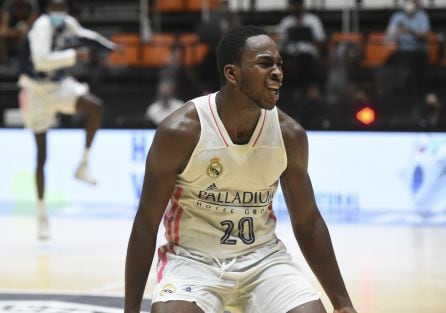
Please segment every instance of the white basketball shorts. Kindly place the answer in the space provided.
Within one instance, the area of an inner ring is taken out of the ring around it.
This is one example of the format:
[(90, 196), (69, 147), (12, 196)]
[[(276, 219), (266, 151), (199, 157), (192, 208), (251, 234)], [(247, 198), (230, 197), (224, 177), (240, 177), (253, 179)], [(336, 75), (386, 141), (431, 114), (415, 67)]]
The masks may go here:
[(40, 133), (44, 132), (54, 124), (54, 120), (57, 113), (72, 114), (76, 113), (76, 103), (79, 98), (89, 92), (89, 88), (87, 84), (81, 83), (76, 80), (72, 77), (67, 77), (58, 83), (48, 82), (42, 83), (34, 81), (26, 76), (22, 75), (19, 81), (21, 88), (19, 96), (19, 102), (25, 126), (36, 133)]
[(294, 261), (280, 240), (273, 241), (275, 242), (247, 255), (225, 259), (220, 259), (193, 254), (180, 247), (164, 246), (159, 249), (159, 261), (157, 267), (157, 283), (153, 291), (152, 303), (178, 300), (194, 302), (206, 313), (220, 313), (226, 310), (232, 313), (285, 313), (294, 308), (308, 302), (319, 299), (320, 295), (314, 288), (300, 266)]

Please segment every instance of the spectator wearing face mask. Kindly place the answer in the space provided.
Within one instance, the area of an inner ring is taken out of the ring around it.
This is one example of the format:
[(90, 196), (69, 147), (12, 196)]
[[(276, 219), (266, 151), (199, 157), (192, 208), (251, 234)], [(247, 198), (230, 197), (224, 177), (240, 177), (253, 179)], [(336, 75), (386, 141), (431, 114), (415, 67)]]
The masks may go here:
[(387, 38), (394, 41), (398, 44), (398, 51), (411, 52), (419, 52), (427, 55), (427, 40), (430, 29), (430, 20), (426, 12), (421, 7), (420, 0), (405, 0), (402, 10), (396, 12), (392, 15), (386, 31)]
[(391, 18), (386, 30), (386, 36), (390, 41), (394, 41), (397, 45), (397, 49), (388, 60), (387, 64), (399, 71), (399, 77), (405, 81), (404, 88), (404, 93), (417, 104), (422, 103), (422, 97), (428, 93), (426, 84), (428, 60), (428, 36), (431, 30), (430, 20), (426, 12), (422, 9), (420, 0), (405, 0), (402, 9), (394, 13)]

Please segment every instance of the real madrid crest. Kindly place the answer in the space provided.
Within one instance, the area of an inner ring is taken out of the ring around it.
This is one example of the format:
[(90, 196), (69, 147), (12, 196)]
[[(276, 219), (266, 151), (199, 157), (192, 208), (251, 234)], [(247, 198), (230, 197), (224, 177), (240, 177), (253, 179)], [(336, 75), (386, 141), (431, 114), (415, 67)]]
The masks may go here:
[(160, 293), (161, 296), (166, 296), (164, 295), (172, 294), (176, 292), (176, 289), (174, 285), (169, 283), (169, 284), (164, 285)]
[(221, 175), (223, 171), (223, 167), (221, 163), (219, 161), (221, 160), (217, 157), (213, 157), (210, 161), (210, 165), (207, 167), (206, 172), (209, 177), (214, 178), (215, 178)]

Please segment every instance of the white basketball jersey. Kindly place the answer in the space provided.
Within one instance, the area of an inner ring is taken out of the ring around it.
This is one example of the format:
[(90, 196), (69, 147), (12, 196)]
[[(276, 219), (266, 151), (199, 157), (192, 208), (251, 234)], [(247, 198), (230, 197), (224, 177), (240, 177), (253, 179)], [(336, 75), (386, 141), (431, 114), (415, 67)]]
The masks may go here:
[(200, 138), (185, 169), (178, 177), (175, 189), (164, 217), (165, 235), (170, 247), (179, 246), (198, 253), (220, 258), (236, 256), (250, 252), (276, 239), (275, 231), (276, 221), (272, 206), (272, 200), (278, 185), (278, 179), (287, 166), (286, 153), (279, 122), (277, 109), (267, 110), (262, 109), (255, 129), (248, 143), (241, 145), (233, 143), (217, 113), (215, 93), (192, 100), (197, 110), (201, 126)]

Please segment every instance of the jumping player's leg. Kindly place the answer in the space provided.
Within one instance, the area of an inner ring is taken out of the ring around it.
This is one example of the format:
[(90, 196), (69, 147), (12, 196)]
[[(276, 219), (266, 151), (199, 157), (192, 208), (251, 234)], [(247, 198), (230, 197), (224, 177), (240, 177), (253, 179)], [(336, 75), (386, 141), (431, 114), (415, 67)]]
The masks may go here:
[(47, 148), (46, 131), (41, 133), (35, 133), (35, 139), (37, 151), (36, 167), (35, 172), (35, 178), (37, 190), (38, 200), (38, 239), (44, 240), (49, 238), (49, 231), (48, 218), (44, 201), (45, 183), (44, 167), (46, 162), (46, 154)]
[(86, 148), (90, 148), (97, 130), (98, 130), (101, 124), (102, 118), (102, 100), (95, 96), (91, 94), (87, 94), (80, 97), (76, 103), (76, 108), (77, 112), (81, 112), (86, 114), (87, 118), (85, 125), (86, 135)]
[(79, 82), (72, 77), (65, 77), (59, 84), (58, 88), (52, 91), (50, 97), (51, 103), (53, 103), (52, 109), (57, 112), (67, 114), (83, 113), (86, 117), (86, 121), (85, 128), (86, 132), (85, 149), (82, 159), (75, 173), (75, 177), (89, 184), (96, 184), (96, 181), (90, 173), (88, 165), (88, 159), (89, 151), (97, 130), (100, 126), (102, 118), (102, 104), (100, 99), (90, 94), (88, 85), (84, 83)]
[(174, 313), (178, 312), (187, 313), (205, 313), (203, 310), (198, 307), (195, 303), (186, 301), (182, 301), (178, 300), (179, 301), (159, 302), (153, 303), (151, 308), (151, 312), (154, 313)]
[(76, 169), (75, 177), (88, 183), (93, 184), (97, 183), (89, 171), (88, 162), (90, 148), (96, 133), (99, 128), (101, 124), (102, 118), (102, 101), (97, 97), (89, 93), (82, 96), (77, 100), (76, 105), (76, 111), (80, 113), (84, 113), (86, 116), (85, 129), (86, 133), (85, 148), (83, 156), (80, 164), (77, 170)]
[(38, 239), (43, 240), (49, 238), (49, 229), (48, 218), (44, 199), (45, 191), (45, 178), (44, 167), (46, 162), (47, 144), (46, 134), (48, 129), (54, 124), (55, 113), (51, 108), (50, 100), (45, 93), (37, 92), (33, 88), (29, 87), (22, 87), (19, 94), (19, 103), (22, 116), (25, 126), (33, 132), (35, 140), (37, 153), (36, 158), (35, 178), (38, 200), (38, 225)]

